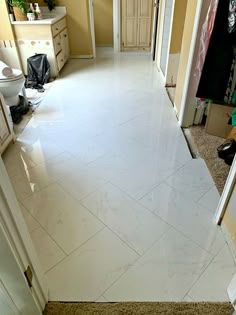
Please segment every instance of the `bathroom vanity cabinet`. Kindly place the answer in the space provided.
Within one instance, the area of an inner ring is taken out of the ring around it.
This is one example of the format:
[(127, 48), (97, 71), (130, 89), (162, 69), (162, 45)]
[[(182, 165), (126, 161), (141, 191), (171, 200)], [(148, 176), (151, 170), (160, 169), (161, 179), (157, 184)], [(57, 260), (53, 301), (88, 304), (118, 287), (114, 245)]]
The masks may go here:
[(8, 115), (6, 106), (2, 95), (0, 93), (0, 155), (2, 154), (7, 147), (14, 139), (14, 134), (11, 128), (10, 122), (9, 119), (9, 115)]
[(16, 37), (17, 45), (20, 57), (22, 64), (24, 74), (27, 74), (27, 58), (37, 53), (47, 54), (48, 60), (50, 64), (51, 68), (51, 77), (56, 77), (69, 58), (69, 52), (68, 33), (67, 28), (66, 19), (65, 15), (58, 15), (60, 16), (45, 18), (37, 21), (12, 22), (13, 26)]

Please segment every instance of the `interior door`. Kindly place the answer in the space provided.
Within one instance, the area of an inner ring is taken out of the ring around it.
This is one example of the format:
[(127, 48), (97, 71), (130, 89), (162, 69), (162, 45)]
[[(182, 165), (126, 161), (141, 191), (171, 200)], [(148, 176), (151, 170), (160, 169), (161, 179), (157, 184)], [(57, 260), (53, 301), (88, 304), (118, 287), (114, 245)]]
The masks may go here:
[(27, 283), (23, 273), (20, 268), (13, 250), (6, 234), (0, 220), (0, 255), (1, 259), (0, 268), (0, 314), (9, 315), (16, 315), (20, 314), (29, 315), (40, 315), (41, 313), (36, 304), (33, 297), (29, 287)]
[(122, 0), (122, 47), (126, 48), (135, 47), (137, 46), (137, 25), (138, 19), (137, 12), (138, 4), (138, 0)]
[(138, 0), (138, 23), (137, 42), (137, 46), (146, 48), (151, 47), (151, 35), (152, 21), (152, 17), (153, 1), (149, 0)]
[(151, 50), (151, 40), (152, 26), (153, 4), (154, 4), (153, 0), (122, 0), (122, 35), (122, 51), (137, 50)]

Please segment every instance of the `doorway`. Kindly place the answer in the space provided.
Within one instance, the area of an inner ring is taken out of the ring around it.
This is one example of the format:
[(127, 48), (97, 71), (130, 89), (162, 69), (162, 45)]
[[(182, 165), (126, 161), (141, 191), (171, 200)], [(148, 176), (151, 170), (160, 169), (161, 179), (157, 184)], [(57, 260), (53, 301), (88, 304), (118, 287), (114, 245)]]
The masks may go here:
[(96, 47), (107, 47), (113, 48), (113, 52), (120, 52), (120, 40), (119, 42), (120, 34), (120, 0), (89, 0), (90, 27), (91, 31), (92, 48), (93, 52), (93, 57), (96, 58)]
[(96, 47), (113, 47), (113, 0), (93, 0), (94, 21), (95, 43)]
[(121, 51), (151, 51), (152, 34), (153, 8), (155, 3), (151, 0), (121, 0), (121, 14), (122, 18), (121, 23)]

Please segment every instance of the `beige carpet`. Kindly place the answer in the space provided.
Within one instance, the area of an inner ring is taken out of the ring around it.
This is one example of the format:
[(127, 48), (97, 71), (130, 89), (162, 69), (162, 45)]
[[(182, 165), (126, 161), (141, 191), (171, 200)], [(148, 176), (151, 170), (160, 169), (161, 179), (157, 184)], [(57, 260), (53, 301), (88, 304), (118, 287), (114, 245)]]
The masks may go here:
[(93, 314), (100, 315), (106, 315), (110, 314), (115, 315), (145, 315), (149, 314), (156, 315), (214, 315), (233, 315), (233, 309), (230, 303), (176, 303), (172, 302), (166, 303), (58, 303), (49, 303), (46, 308), (45, 315), (89, 315)]
[(221, 194), (223, 190), (230, 168), (229, 166), (225, 164), (223, 160), (219, 159), (217, 153), (217, 147), (221, 145), (225, 140), (225, 139), (210, 135), (205, 132), (205, 126), (193, 126), (189, 128), (191, 135), (193, 141), (197, 148), (200, 155), (205, 161), (214, 181), (219, 192)]

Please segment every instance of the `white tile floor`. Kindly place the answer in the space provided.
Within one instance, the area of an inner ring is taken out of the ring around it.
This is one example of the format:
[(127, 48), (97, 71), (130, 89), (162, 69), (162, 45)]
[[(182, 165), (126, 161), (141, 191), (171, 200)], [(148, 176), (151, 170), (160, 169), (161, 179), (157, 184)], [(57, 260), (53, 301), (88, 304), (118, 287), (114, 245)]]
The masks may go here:
[(53, 85), (15, 145), (10, 147), (4, 155), (4, 160), (44, 271), (50, 287), (50, 300), (71, 301), (184, 301), (199, 300), (222, 301), (227, 300), (226, 289), (236, 269), (234, 262), (220, 228), (214, 225), (213, 218), (219, 196), (203, 160), (192, 160), (182, 132), (178, 125), (173, 108), (166, 93), (156, 67), (147, 55), (132, 54), (112, 55), (107, 54), (95, 60), (71, 60), (60, 77)]

